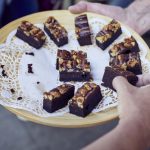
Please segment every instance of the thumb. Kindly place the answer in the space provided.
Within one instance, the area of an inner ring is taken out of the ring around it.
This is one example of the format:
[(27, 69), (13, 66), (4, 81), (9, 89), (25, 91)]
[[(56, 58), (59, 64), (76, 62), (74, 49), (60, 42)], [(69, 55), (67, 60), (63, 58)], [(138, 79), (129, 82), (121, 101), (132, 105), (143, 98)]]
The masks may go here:
[(115, 78), (114, 77), (113, 84), (112, 82), (114, 89), (116, 89), (118, 96), (122, 98), (122, 99), (133, 93), (136, 88), (137, 87), (132, 86), (127, 80), (126, 78), (119, 76)]
[(135, 95), (136, 97), (136, 93), (137, 87), (132, 86), (127, 80), (126, 78), (119, 76), (117, 77), (113, 80), (113, 84), (112, 82), (114, 88), (116, 89), (118, 96), (118, 107), (119, 117), (122, 119), (128, 117), (127, 115), (126, 117), (126, 110), (127, 112), (129, 108), (129, 110), (131, 109), (133, 113), (135, 111), (134, 102), (135, 99), (136, 101)]

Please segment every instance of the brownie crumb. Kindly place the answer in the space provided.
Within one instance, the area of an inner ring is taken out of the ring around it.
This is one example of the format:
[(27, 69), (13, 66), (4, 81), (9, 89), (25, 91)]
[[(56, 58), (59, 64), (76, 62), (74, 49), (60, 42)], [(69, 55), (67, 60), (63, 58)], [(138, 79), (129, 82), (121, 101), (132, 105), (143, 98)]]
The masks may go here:
[(2, 70), (2, 76), (4, 77), (8, 77), (5, 71), (6, 70)]
[(14, 94), (15, 92), (15, 90), (14, 89), (10, 89), (11, 93)]
[(22, 97), (18, 97), (17, 100), (22, 100)]
[(34, 73), (32, 67), (33, 64), (28, 64), (28, 73)]
[(1, 72), (3, 77), (8, 77), (5, 70), (4, 69), (4, 65), (1, 65), (0, 67), (2, 68), (2, 72)]
[(34, 56), (34, 53), (32, 52), (27, 52), (24, 54)]
[(4, 67), (4, 65), (1, 65), (2, 70)]
[(39, 80), (37, 83), (38, 84), (40, 84)]

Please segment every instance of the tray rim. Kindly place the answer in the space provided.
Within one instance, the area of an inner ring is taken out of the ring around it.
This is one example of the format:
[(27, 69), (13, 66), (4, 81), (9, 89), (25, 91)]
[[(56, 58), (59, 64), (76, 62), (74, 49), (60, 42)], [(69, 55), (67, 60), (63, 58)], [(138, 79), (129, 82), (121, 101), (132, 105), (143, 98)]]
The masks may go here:
[[(44, 125), (56, 127), (71, 128), (77, 128), (86, 127), (104, 124), (105, 123), (107, 122), (118, 118), (118, 114), (117, 107), (110, 108), (101, 112), (94, 114), (92, 114), (85, 118), (81, 118), (68, 114), (62, 115), (64, 116), (54, 117), (49, 117), (47, 118), (39, 117), (29, 112), (22, 110), (9, 107), (4, 107), (11, 112), (16, 115), (24, 118), (32, 122)], [(72, 14), (67, 10), (54, 10), (52, 11), (47, 11), (35, 13), (18, 19), (6, 25), (2, 28), (0, 30), (0, 44), (4, 43), (6, 39), (8, 34), (14, 29), (16, 28), (19, 23), (23, 20), (27, 20), (32, 22), (35, 23), (39, 23), (42, 21), (37, 21), (37, 18), (45, 18), (50, 15), (59, 16), (63, 14), (69, 15), (69, 16), (74, 18), (76, 16), (80, 14)], [(121, 23), (124, 26), (130, 31), (131, 31), (133, 36), (138, 37), (139, 40), (149, 49), (148, 45), (145, 42), (138, 34), (129, 27)], [(86, 13), (83, 14), (92, 15), (94, 15), (108, 21), (113, 20), (110, 18), (99, 14), (86, 12)], [(148, 51), (147, 58), (149, 61), (150, 59), (150, 51)], [(70, 121), (67, 122), (66, 119)], [(74, 118), (73, 119), (73, 120), (70, 119)], [(34, 21), (33, 19), (34, 17)]]

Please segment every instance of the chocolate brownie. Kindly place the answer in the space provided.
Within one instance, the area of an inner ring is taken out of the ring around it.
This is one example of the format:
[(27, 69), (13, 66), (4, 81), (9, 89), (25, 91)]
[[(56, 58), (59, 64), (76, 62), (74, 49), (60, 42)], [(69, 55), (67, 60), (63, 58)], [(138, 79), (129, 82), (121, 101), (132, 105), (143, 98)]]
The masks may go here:
[(78, 16), (75, 18), (75, 30), (78, 42), (79, 42), (80, 46), (89, 45), (93, 44), (92, 43), (91, 37), (91, 33), (88, 21), (87, 15), (85, 14)]
[(121, 54), (114, 57), (111, 57), (110, 60), (110, 66), (114, 67), (115, 66), (121, 67), (121, 68), (125, 70), (130, 71), (137, 75), (142, 74), (142, 69), (141, 62), (140, 58), (139, 53), (135, 52), (127, 54)]
[(31, 23), (27, 21), (22, 21), (20, 26), (18, 28), (16, 33), (16, 37), (20, 38), (22, 40), (27, 43), (31, 46), (37, 49), (41, 48), (45, 42), (46, 38), (46, 36), (44, 32), (39, 28), (35, 26)]
[(123, 39), (125, 40), (124, 41), (114, 45), (110, 50), (109, 52), (110, 56), (111, 57), (115, 57), (116, 55), (123, 54), (127, 54), (133, 52), (139, 52), (140, 50), (138, 44), (133, 36), (132, 36), (128, 38)]
[(129, 71), (125, 71), (124, 69), (117, 67), (112, 67), (114, 68), (110, 67), (106, 67), (105, 70), (102, 81), (103, 82), (102, 85), (106, 87), (108, 87), (113, 90), (114, 90), (112, 83), (113, 79), (118, 76), (122, 76), (126, 78), (130, 84), (135, 85), (136, 85), (137, 81), (138, 81), (138, 77), (133, 73)]
[(96, 83), (85, 83), (82, 87), (78, 89), (74, 96), (69, 102), (69, 107), (70, 113), (71, 113), (78, 116), (85, 117), (90, 113), (92, 112), (92, 111), (98, 104), (102, 99), (102, 95), (101, 93), (100, 86), (95, 84)]
[(68, 33), (64, 27), (59, 24), (59, 23), (54, 17), (50, 16), (46, 21), (44, 24), (44, 28), (45, 32), (49, 35), (50, 39), (54, 41), (55, 44), (59, 47), (64, 45), (68, 43)]
[(61, 85), (56, 88), (55, 88), (48, 92), (46, 92), (42, 95), (44, 95), (43, 104), (43, 110), (44, 108), (47, 112), (51, 113), (60, 109), (66, 106), (67, 105), (69, 100), (74, 96), (74, 92), (75, 88), (73, 85), (68, 84), (65, 84)]
[(91, 71), (90, 64), (87, 60), (87, 56), (85, 52), (81, 51), (76, 51), (72, 50), (71, 52), (64, 50), (58, 50), (57, 57), (57, 62), (56, 67), (59, 71), (59, 80), (62, 81), (87, 81), (91, 80)]
[(120, 23), (115, 20), (113, 20), (107, 25), (105, 25), (101, 31), (97, 33), (96, 38), (96, 44), (103, 50), (104, 50), (118, 38), (122, 33), (121, 27)]

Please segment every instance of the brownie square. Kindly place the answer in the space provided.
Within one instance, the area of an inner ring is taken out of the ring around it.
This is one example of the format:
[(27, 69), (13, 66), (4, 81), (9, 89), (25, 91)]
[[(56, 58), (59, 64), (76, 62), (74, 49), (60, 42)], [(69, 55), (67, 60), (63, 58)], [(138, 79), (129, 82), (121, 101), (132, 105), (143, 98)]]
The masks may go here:
[(54, 17), (50, 16), (46, 21), (44, 24), (44, 28), (45, 32), (49, 35), (50, 39), (54, 41), (55, 44), (59, 47), (64, 45), (68, 43), (68, 33), (66, 29), (62, 26), (59, 24), (59, 23)]
[(99, 86), (94, 83), (85, 83), (82, 87), (78, 89), (74, 96), (69, 102), (69, 107), (70, 113), (71, 113), (78, 116), (83, 117), (85, 117), (92, 112), (92, 111), (98, 104), (102, 99), (102, 95), (101, 93), (100, 86)]
[(98, 46), (99, 47), (103, 50), (104, 50), (116, 40), (122, 33), (121, 27), (120, 23), (115, 20), (113, 20), (107, 25), (105, 25), (101, 31), (97, 33), (96, 38), (96, 43)]
[(73, 85), (68, 84), (65, 84), (61, 85), (56, 88), (55, 88), (48, 92), (46, 92), (42, 95), (44, 95), (43, 104), (43, 110), (44, 108), (47, 112), (51, 113), (56, 111), (66, 106), (67, 105), (69, 100), (74, 96), (74, 92), (75, 88)]
[(123, 54), (128, 54), (132, 52), (139, 52), (140, 50), (138, 44), (133, 36), (132, 36), (128, 38), (123, 39), (125, 40), (124, 41), (114, 45), (110, 50), (109, 53), (110, 57), (115, 57), (116, 55)]
[(71, 52), (70, 52), (66, 50), (64, 50), (58, 49), (57, 56), (56, 65), (56, 69), (59, 70), (59, 63), (61, 63), (61, 61), (66, 60), (72, 60), (72, 57)]
[(114, 67), (117, 66), (125, 70), (132, 72), (137, 75), (142, 74), (142, 69), (141, 62), (140, 58), (139, 53), (135, 52), (127, 54), (121, 54), (114, 57), (111, 57), (110, 60), (110, 66)]
[(102, 85), (106, 87), (108, 87), (113, 90), (115, 91), (112, 84), (113, 79), (118, 76), (122, 76), (126, 78), (130, 84), (131, 84), (135, 86), (138, 81), (138, 77), (133, 73), (129, 71), (125, 71), (125, 70), (118, 67), (113, 67), (115, 68), (110, 67), (106, 67), (105, 70), (102, 81), (103, 82)]
[(87, 54), (85, 52), (81, 51), (76, 51), (72, 50), (71, 52), (64, 50), (58, 50), (57, 57), (56, 67), (59, 71), (59, 80), (62, 81), (66, 81), (64, 82), (71, 81), (80, 81), (78, 82), (85, 81), (90, 81), (91, 79), (91, 71), (90, 64), (87, 60)]
[(22, 40), (27, 43), (31, 46), (37, 49), (41, 48), (45, 42), (46, 38), (46, 36), (44, 32), (39, 28), (35, 26), (31, 23), (27, 21), (22, 21), (20, 26), (18, 28), (16, 33), (16, 37), (20, 38)]
[(88, 21), (87, 15), (85, 14), (78, 16), (75, 18), (75, 32), (77, 37), (78, 43), (79, 41), (80, 46), (89, 45), (93, 44), (92, 43), (91, 37), (91, 33)]

